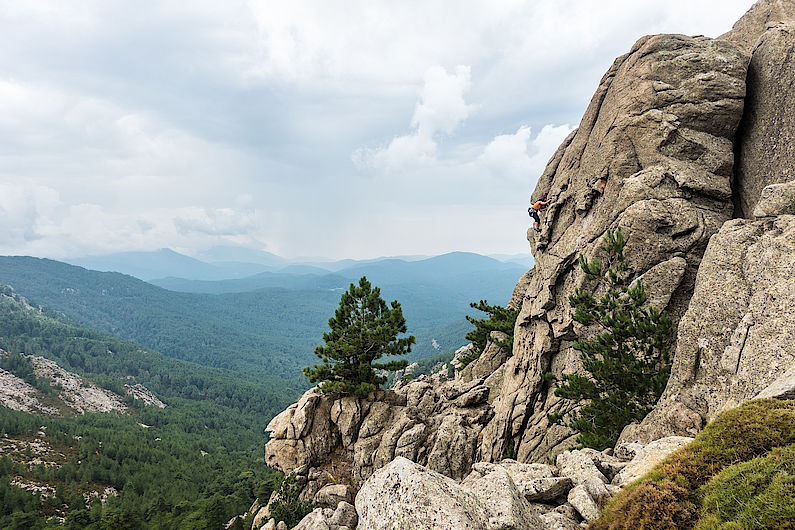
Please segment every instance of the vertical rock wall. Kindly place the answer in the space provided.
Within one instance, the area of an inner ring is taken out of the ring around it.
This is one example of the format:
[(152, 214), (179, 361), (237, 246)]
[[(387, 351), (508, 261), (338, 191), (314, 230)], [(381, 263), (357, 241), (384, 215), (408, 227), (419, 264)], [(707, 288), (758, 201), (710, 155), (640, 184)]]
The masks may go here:
[[(515, 332), (514, 353), (505, 366), (502, 386), (494, 403), (495, 415), (483, 432), (478, 454), (479, 460), (498, 461), (511, 446), (520, 461), (537, 460), (572, 445), (573, 435), (566, 427), (548, 425), (548, 412), (567, 412), (571, 406), (555, 397), (541, 376), (548, 371), (558, 375), (580, 369), (579, 354), (570, 347), (576, 331), (570, 317), (568, 296), (585, 281), (577, 266), (578, 254), (593, 255), (607, 229), (622, 227), (628, 240), (626, 252), (633, 275), (647, 274), (647, 290), (659, 309), (667, 309), (677, 321), (685, 311), (692, 291), (696, 271), (708, 240), (732, 214), (733, 138), (742, 114), (748, 55), (727, 41), (677, 35), (660, 35), (641, 38), (628, 54), (618, 58), (603, 78), (576, 132), (566, 140), (547, 166), (531, 199), (550, 198), (553, 202), (544, 219), (543, 234), (527, 233), (537, 263), (531, 274), (520, 281), (521, 311)], [(518, 304), (517, 293), (511, 301)]]

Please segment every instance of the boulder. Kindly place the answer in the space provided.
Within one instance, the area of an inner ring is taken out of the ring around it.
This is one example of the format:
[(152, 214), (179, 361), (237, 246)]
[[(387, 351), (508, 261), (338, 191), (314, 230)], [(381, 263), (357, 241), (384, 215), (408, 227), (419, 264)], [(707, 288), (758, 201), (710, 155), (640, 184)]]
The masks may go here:
[(785, 214), (795, 215), (795, 180), (784, 183), (768, 185), (762, 191), (759, 199), (753, 211), (754, 218), (773, 217)]
[(568, 501), (586, 522), (591, 522), (599, 517), (600, 509), (596, 502), (589, 494), (584, 485), (581, 484), (572, 489), (568, 495)]
[(535, 515), (532, 508), (507, 471), (501, 467), (497, 467), (482, 477), (468, 484), (465, 489), (470, 492), (483, 504), (488, 516), (488, 528), (520, 529), (539, 527), (540, 521)]
[(352, 504), (343, 501), (338, 504), (329, 522), (333, 525), (346, 526), (350, 528), (355, 528), (358, 523), (358, 517), (355, 508)]
[(359, 519), (359, 526), (371, 530), (402, 528), (468, 529), (479, 530), (486, 528), (487, 512), (481, 502), (451, 479), (440, 474), (429, 470), (404, 458), (399, 457), (373, 474), (362, 486), (356, 497), (355, 504)]
[(687, 445), (694, 440), (693, 438), (677, 436), (672, 436), (653, 441), (638, 450), (633, 459), (616, 475), (612, 481), (612, 485), (624, 486), (636, 480), (652, 470), (652, 468), (675, 451)]
[(321, 508), (316, 508), (302, 519), (292, 530), (331, 530), (328, 521), (333, 515), (333, 510)]
[(335, 507), (341, 502), (348, 502), (353, 500), (353, 497), (347, 486), (340, 484), (330, 484), (322, 487), (314, 496), (314, 501), (316, 505), (323, 507)]
[(595, 479), (604, 483), (609, 482), (606, 476), (601, 472), (594, 459), (586, 450), (573, 450), (571, 451), (565, 451), (558, 456), (556, 461), (560, 476), (570, 478), (575, 485), (580, 485), (589, 479)]

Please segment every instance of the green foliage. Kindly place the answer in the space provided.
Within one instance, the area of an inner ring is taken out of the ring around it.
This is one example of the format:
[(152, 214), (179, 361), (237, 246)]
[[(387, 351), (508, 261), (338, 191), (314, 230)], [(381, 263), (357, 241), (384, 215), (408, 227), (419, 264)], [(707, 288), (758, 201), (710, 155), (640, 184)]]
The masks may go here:
[(409, 352), (415, 340), (414, 336), (398, 338), (398, 334), (405, 333), (407, 329), (400, 304), (394, 300), (389, 307), (380, 295), (380, 288), (372, 286), (363, 276), (358, 285), (350, 284), (349, 290), (342, 294), (339, 306), (328, 323), (330, 330), (322, 335), (326, 346), (317, 346), (314, 352), (324, 363), (302, 370), (312, 383), (321, 382), (320, 389), (324, 392), (345, 392), (365, 397), (388, 379), (376, 374), (375, 370), (398, 370), (406, 367), (408, 363), (404, 360), (378, 364), (372, 362), (386, 355), (391, 356), (403, 355)]
[[(601, 450), (614, 445), (623, 427), (646, 416), (658, 399), (665, 387), (670, 373), (670, 358), (667, 345), (672, 329), (672, 322), (666, 314), (652, 307), (644, 309), (647, 298), (643, 283), (637, 280), (634, 285), (629, 282), (627, 264), (623, 253), (625, 241), (620, 229), (608, 231), (600, 249), (606, 256), (606, 265), (596, 258), (588, 260), (581, 254), (579, 258), (580, 266), (590, 280), (596, 284), (590, 291), (578, 289), (568, 298), (574, 310), (573, 319), (584, 326), (597, 325), (601, 330), (592, 341), (582, 337), (573, 344), (573, 348), (580, 351), (583, 369), (590, 375), (563, 374), (561, 386), (555, 390), (555, 395), (583, 404), (581, 408), (570, 414), (567, 425), (579, 433), (578, 442), (584, 446)], [(598, 301), (592, 293), (603, 289), (604, 293)]]
[(275, 493), (275, 497), (273, 501), (270, 505), (270, 515), (277, 521), (284, 521), (288, 528), (292, 528), (298, 524), (304, 517), (314, 509), (312, 500), (302, 501), (298, 498), (302, 487), (298, 485), (294, 472), (286, 476), (280, 473), (274, 476), (273, 483), (273, 489)]
[(728, 467), (708, 482), (703, 488), (702, 519), (697, 526), (698, 530), (713, 530), (735, 528), (795, 528), (795, 443), (787, 446), (774, 448), (766, 455)]
[(591, 530), (626, 530), (644, 528), (652, 530), (761, 528), (793, 528), (795, 499), (795, 428), (795, 402), (766, 399), (751, 401), (721, 414), (701, 431), (692, 443), (669, 456), (649, 473), (625, 489), (609, 503), (599, 519), (590, 525)]
[[(481, 300), (477, 303), (470, 303), (471, 307), (488, 314), (488, 318), (484, 319), (476, 319), (470, 316), (466, 316), (466, 319), (476, 327), (466, 334), (465, 338), (473, 343), (476, 351), (482, 352), (485, 347), (487, 342), (491, 341), (500, 347), (510, 352), (512, 348), (515, 323), (520, 310), (511, 308), (489, 305), (486, 300)], [(493, 340), (490, 335), (492, 331), (500, 331), (508, 336), (501, 340)]]

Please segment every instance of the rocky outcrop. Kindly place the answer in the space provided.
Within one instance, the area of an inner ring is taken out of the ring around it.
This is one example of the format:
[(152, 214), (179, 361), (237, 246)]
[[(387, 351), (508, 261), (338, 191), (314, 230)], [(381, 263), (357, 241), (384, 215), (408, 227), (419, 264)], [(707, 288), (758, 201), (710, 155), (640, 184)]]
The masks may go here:
[[(317, 498), (322, 486), (336, 492), (314, 517), (328, 526), (333, 503), (361, 488), (355, 500), (363, 528), (412, 527), (445, 528), (441, 522), (452, 521), (460, 528), (573, 528), (593, 519), (609, 497), (686, 442), (721, 411), (756, 396), (785, 397), (795, 395), (795, 288), (795, 179), (793, 175), (793, 25), (794, 3), (784, 0), (762, 0), (722, 39), (668, 35), (643, 37), (606, 72), (579, 126), (558, 148), (540, 178), (531, 200), (550, 199), (541, 234), (527, 231), (536, 265), (519, 280), (508, 305), (520, 309), (510, 353), (491, 344), (472, 362), (472, 347), (458, 351), (452, 363), (456, 373), (397, 382), (394, 391), (381, 391), (366, 399), (309, 393), (267, 426), (272, 438), (266, 448), (267, 463), (285, 472), (296, 470), (304, 486), (303, 496)], [(570, 450), (576, 442), (569, 428), (548, 423), (548, 413), (569, 413), (573, 404), (554, 396), (553, 379), (583, 369), (572, 343), (586, 331), (572, 321), (568, 296), (586, 283), (576, 258), (595, 256), (607, 230), (621, 228), (627, 240), (625, 251), (632, 278), (645, 283), (649, 305), (666, 310), (678, 327), (671, 379), (659, 404), (643, 422), (626, 428), (615, 451)], [(546, 460), (557, 454), (556, 466), (525, 463)], [(528, 503), (534, 516), (525, 521)]]
[(732, 214), (731, 183), (733, 164), (733, 137), (742, 114), (748, 56), (729, 42), (676, 35), (659, 35), (640, 39), (628, 54), (619, 58), (605, 75), (576, 133), (567, 139), (550, 162), (531, 199), (551, 198), (553, 202), (544, 220), (544, 232), (536, 239), (535, 232), (528, 232), (537, 265), (520, 283), (524, 290), (515, 335), (513, 356), (505, 362), (503, 381), (493, 404), (495, 415), (483, 433), (478, 455), (479, 460), (496, 461), (512, 447), (519, 461), (538, 460), (574, 445), (571, 430), (547, 423), (548, 412), (567, 413), (571, 405), (555, 397), (542, 376), (549, 371), (557, 376), (580, 370), (579, 353), (570, 348), (575, 335), (567, 297), (585, 281), (577, 265), (578, 253), (593, 256), (606, 230), (621, 226), (628, 238), (626, 252), (634, 275), (646, 274), (647, 290), (659, 309), (666, 309), (677, 321), (685, 311), (699, 263), (708, 240)]
[(29, 413), (52, 415), (56, 415), (60, 412), (56, 408), (46, 405), (42, 402), (43, 395), (34, 387), (15, 375), (0, 368), (0, 405), (11, 409)]
[(795, 20), (795, 4), (790, 0), (759, 0), (750, 8), (748, 12), (735, 23), (730, 31), (720, 36), (720, 39), (729, 41), (750, 53), (755, 48), (759, 38), (770, 26), (786, 20)]
[[(126, 412), (128, 408), (121, 396), (109, 390), (100, 387), (89, 380), (62, 368), (55, 362), (40, 356), (28, 356), (22, 355), (30, 360), (35, 376), (48, 382), (54, 388), (53, 395), (45, 396), (42, 391), (27, 383), (15, 375), (0, 369), (0, 405), (29, 413), (49, 415), (60, 415), (65, 413)], [(149, 405), (164, 409), (166, 405), (140, 384), (125, 386), (127, 393)], [(10, 354), (0, 349), (0, 356)]]
[(482, 379), (446, 382), (438, 387), (422, 379), (401, 386), (395, 390), (378, 391), (366, 399), (340, 395), (324, 395), (311, 389), (295, 404), (272, 420), (266, 429), (271, 438), (266, 447), (266, 460), (269, 465), (286, 473), (297, 470), (306, 498), (316, 498), (321, 489), (328, 490), (330, 484), (350, 484), (355, 490), (376, 470), (399, 456), (427, 465), (429, 469), (460, 480), (466, 475), (474, 461), (479, 432), (491, 416), (490, 408), (487, 402), (490, 390)]
[(626, 427), (621, 439), (646, 441), (674, 434), (692, 436), (720, 412), (753, 398), (795, 366), (795, 215), (783, 215), (756, 221), (736, 219), (726, 223), (710, 241), (697, 277), (695, 292), (687, 312), (680, 322), (672, 372), (668, 385), (658, 405), (640, 425)]

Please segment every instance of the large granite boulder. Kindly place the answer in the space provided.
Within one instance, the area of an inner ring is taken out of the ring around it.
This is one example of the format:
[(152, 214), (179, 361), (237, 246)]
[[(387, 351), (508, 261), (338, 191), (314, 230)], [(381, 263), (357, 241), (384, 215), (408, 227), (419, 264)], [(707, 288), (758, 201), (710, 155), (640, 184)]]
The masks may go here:
[(795, 366), (795, 215), (783, 215), (752, 222), (741, 218), (730, 221), (711, 239), (698, 273), (695, 292), (687, 312), (680, 322), (672, 372), (668, 385), (658, 405), (639, 425), (628, 426), (621, 435), (622, 441), (646, 441), (670, 435), (692, 436), (719, 413), (754, 397), (777, 381), (784, 389), (787, 372)]
[(429, 470), (406, 459), (398, 458), (369, 477), (356, 496), (356, 508), (359, 518), (359, 527), (372, 530), (402, 528), (462, 530), (466, 529), (479, 530), (539, 529), (545, 527), (532, 508), (518, 490), (509, 473), (499, 467), (463, 486), (447, 477)]
[(733, 138), (742, 114), (748, 55), (727, 41), (679, 35), (660, 35), (641, 38), (626, 55), (619, 57), (603, 78), (578, 129), (564, 141), (541, 176), (531, 200), (549, 198), (553, 201), (545, 215), (542, 234), (527, 232), (536, 261), (534, 269), (520, 280), (511, 302), (522, 307), (515, 331), (513, 355), (503, 364), (501, 386), (493, 403), (495, 415), (484, 431), (477, 455), (480, 460), (497, 461), (507, 453), (522, 461), (540, 460), (574, 445), (573, 433), (566, 427), (548, 424), (547, 413), (568, 413), (572, 405), (554, 396), (552, 384), (543, 375), (549, 371), (556, 376), (581, 370), (579, 354), (570, 347), (576, 336), (567, 296), (585, 284), (577, 263), (578, 255), (594, 256), (606, 231), (621, 226), (628, 240), (626, 250), (632, 276), (643, 276), (651, 299), (677, 321), (687, 309), (700, 259), (711, 235), (732, 215)]

